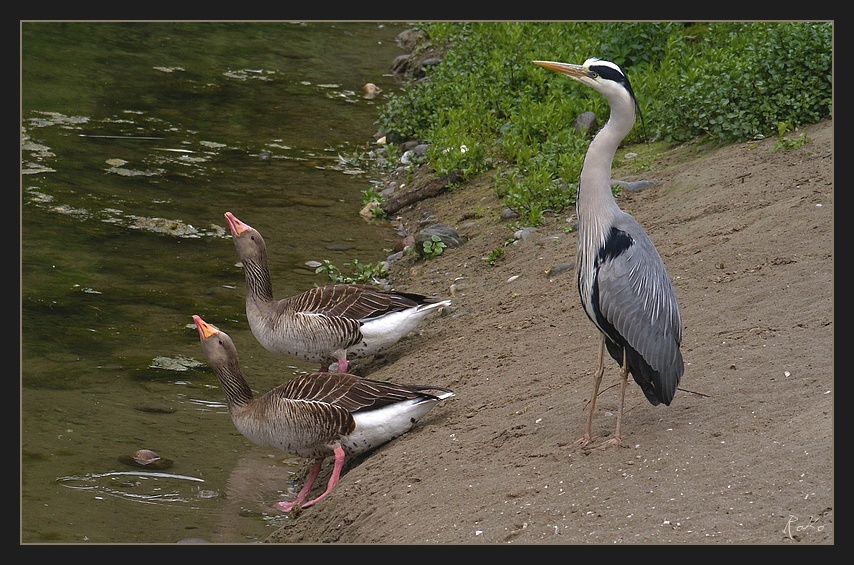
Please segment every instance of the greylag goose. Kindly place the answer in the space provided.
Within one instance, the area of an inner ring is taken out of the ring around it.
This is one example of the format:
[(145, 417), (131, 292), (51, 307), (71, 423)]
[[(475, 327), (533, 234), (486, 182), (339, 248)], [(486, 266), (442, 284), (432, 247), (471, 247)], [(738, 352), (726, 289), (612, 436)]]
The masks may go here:
[[(253, 394), (241, 370), (235, 345), (229, 335), (194, 314), (193, 318), (205, 354), (224, 391), (229, 412), (235, 426), (247, 439), (261, 446), (276, 448), (296, 456), (313, 459), (305, 482), (294, 501), (274, 503), (274, 507), (287, 513), (298, 506), (307, 508), (327, 496), (339, 480), (345, 457), (357, 455), (376, 448), (408, 431), (440, 401), (455, 396), (453, 392), (443, 387), (404, 385), (372, 380), (345, 373), (317, 372), (298, 376), (257, 397)], [(324, 460), (329, 455), (334, 455), (334, 466), (325, 491), (314, 499), (306, 501)], [(441, 392), (430, 394), (428, 390)]]
[(350, 359), (372, 355), (392, 346), (413, 330), (429, 314), (450, 304), (449, 300), (436, 301), (419, 294), (383, 290), (368, 285), (354, 284), (339, 284), (316, 287), (294, 296), (282, 299), (274, 299), (264, 239), (258, 231), (238, 219), (231, 212), (226, 212), (225, 217), (233, 237), (235, 248), (244, 268), (246, 283), (246, 314), (253, 335), (265, 349), (274, 353), (298, 357), (307, 361), (321, 363), (321, 371), (325, 371), (330, 363), (337, 361), (339, 372), (347, 372)]

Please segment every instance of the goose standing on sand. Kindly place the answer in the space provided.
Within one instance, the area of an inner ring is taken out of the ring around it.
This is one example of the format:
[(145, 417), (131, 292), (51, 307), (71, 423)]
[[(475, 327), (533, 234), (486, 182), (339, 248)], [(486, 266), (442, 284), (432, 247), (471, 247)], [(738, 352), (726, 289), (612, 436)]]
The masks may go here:
[(451, 304), (449, 300), (435, 301), (419, 294), (389, 291), (362, 284), (339, 284), (316, 287), (297, 295), (279, 300), (274, 299), (264, 239), (257, 230), (239, 220), (231, 212), (226, 212), (225, 217), (233, 237), (234, 244), (244, 269), (246, 282), (246, 314), (252, 333), (264, 348), (274, 353), (298, 357), (307, 361), (321, 363), (321, 371), (325, 370), (329, 363), (337, 361), (339, 372), (347, 372), (349, 359), (368, 356), (379, 352), (396, 343), (413, 330), (428, 314)]
[[(402, 385), (368, 379), (344, 373), (317, 372), (298, 376), (258, 397), (254, 396), (241, 370), (235, 345), (229, 335), (194, 314), (193, 318), (205, 354), (224, 391), (229, 412), (235, 426), (247, 439), (261, 446), (277, 448), (293, 455), (314, 459), (304, 484), (294, 501), (274, 503), (274, 507), (287, 513), (297, 506), (309, 507), (328, 495), (339, 480), (345, 457), (360, 454), (376, 448), (408, 431), (441, 400), (454, 396), (453, 392), (443, 387)], [(334, 455), (334, 466), (325, 491), (314, 499), (306, 501), (324, 460), (329, 455)], [(428, 389), (439, 393), (429, 394)]]

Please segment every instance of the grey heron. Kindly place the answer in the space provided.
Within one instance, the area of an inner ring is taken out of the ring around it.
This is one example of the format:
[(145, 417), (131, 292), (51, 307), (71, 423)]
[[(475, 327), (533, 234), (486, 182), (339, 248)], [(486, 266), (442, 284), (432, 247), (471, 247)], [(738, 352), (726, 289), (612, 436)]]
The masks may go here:
[(670, 405), (684, 370), (681, 351), (682, 325), (677, 299), (663, 262), (655, 246), (644, 230), (634, 218), (620, 209), (613, 195), (610, 180), (612, 162), (618, 147), (635, 124), (637, 101), (627, 77), (619, 66), (609, 61), (591, 58), (580, 65), (546, 61), (532, 61), (537, 65), (555, 71), (592, 88), (605, 97), (610, 107), (610, 118), (590, 142), (581, 170), (577, 198), (578, 242), (576, 263), (578, 288), (584, 311), (600, 332), (600, 346), (586, 430), (576, 443), (584, 448), (593, 440), (592, 425), (597, 398), (604, 371), (604, 350), (621, 366), (620, 402), (614, 436), (594, 447), (621, 444), (622, 422), (626, 388), (629, 372), (652, 405)]

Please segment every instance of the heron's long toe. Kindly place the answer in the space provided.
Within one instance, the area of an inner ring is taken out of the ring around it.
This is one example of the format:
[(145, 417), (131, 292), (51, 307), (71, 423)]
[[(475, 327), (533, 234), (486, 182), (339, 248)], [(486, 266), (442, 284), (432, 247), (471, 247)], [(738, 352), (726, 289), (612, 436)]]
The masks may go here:
[(585, 435), (571, 443), (565, 443), (559, 444), (559, 449), (563, 451), (566, 450), (573, 450), (587, 448), (591, 441), (598, 438), (592, 438), (585, 434)]
[(584, 446), (585, 449), (590, 450), (597, 450), (605, 448), (609, 446), (614, 445), (623, 446), (622, 441), (620, 437), (613, 437), (599, 443), (595, 445), (588, 445)]
[(587, 447), (594, 438), (587, 434), (586, 434), (575, 441), (574, 445), (578, 447), (583, 448)]

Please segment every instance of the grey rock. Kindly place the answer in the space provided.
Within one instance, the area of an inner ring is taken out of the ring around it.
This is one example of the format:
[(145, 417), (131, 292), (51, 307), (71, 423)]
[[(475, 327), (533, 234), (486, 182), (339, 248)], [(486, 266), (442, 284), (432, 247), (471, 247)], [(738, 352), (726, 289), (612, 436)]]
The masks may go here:
[(517, 240), (527, 241), (531, 234), (537, 231), (537, 228), (533, 227), (526, 227), (518, 230), (514, 233), (514, 238)]
[(571, 270), (575, 268), (575, 261), (559, 263), (552, 266), (545, 274), (550, 278), (556, 276)]
[(576, 133), (587, 135), (592, 135), (598, 130), (598, 122), (595, 113), (588, 111), (580, 115), (576, 118), (574, 128)]
[(617, 186), (621, 187), (624, 191), (637, 191), (647, 187), (652, 186), (658, 184), (658, 181), (652, 180), (629, 181), (613, 180), (612, 179), (611, 184), (612, 188)]
[(444, 224), (438, 223), (434, 223), (418, 232), (415, 236), (415, 248), (419, 255), (424, 255), (423, 244), (433, 238), (433, 236), (437, 236), (442, 243), (447, 247), (457, 247), (463, 245), (463, 240), (455, 229)]

